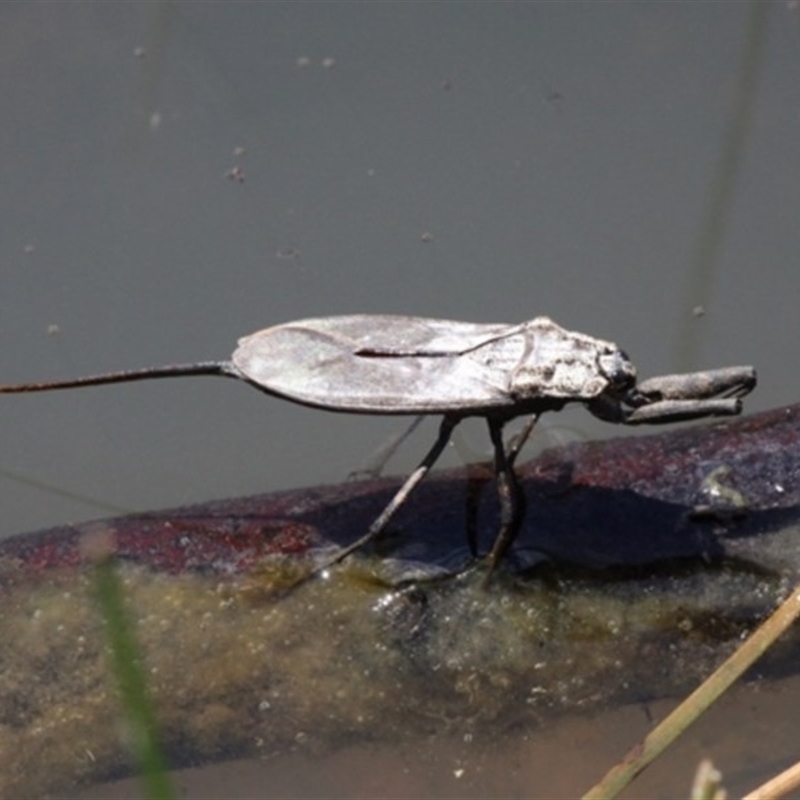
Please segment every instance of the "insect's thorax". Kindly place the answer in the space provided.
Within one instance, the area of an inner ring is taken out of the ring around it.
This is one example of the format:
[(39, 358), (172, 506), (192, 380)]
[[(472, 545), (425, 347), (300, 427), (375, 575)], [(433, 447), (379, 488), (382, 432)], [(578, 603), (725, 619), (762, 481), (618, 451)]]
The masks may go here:
[(474, 353), (488, 369), (506, 377), (506, 392), (520, 400), (541, 397), (584, 400), (596, 397), (609, 387), (610, 381), (604, 366), (615, 353), (629, 364), (614, 344), (566, 330), (545, 317), (539, 317), (519, 327), (516, 331), (486, 344)]

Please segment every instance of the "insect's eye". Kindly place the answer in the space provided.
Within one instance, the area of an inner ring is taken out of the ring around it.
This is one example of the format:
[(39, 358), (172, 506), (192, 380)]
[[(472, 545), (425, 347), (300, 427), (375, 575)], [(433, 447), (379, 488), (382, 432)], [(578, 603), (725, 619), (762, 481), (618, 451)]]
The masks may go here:
[(614, 387), (620, 389), (627, 389), (635, 385), (636, 379), (636, 373), (635, 368), (624, 351), (618, 350), (601, 355), (599, 359), (599, 365), (601, 370), (605, 376)]

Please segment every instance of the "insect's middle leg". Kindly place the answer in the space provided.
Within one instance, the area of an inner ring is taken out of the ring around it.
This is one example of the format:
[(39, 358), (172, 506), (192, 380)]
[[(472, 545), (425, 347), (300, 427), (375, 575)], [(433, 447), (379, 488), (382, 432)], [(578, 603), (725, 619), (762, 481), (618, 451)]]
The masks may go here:
[(522, 430), (512, 438), (508, 445), (507, 458), (509, 467), (513, 470), (517, 456), (529, 438), (540, 416), (540, 412), (531, 415)]
[[(522, 520), (524, 499), (513, 468), (513, 463), (519, 451), (519, 447), (512, 450), (511, 454), (507, 454), (502, 435), (503, 422), (489, 419), (488, 423), (492, 442), (494, 447), (496, 480), (500, 506), (500, 524), (497, 536), (488, 557), (489, 567), (486, 580), (490, 578), (496, 566), (516, 536)], [(526, 439), (536, 421), (534, 417), (525, 432)]]
[(339, 562), (355, 551), (359, 549), (381, 534), (397, 511), (430, 470), (443, 451), (450, 439), (453, 429), (461, 419), (445, 415), (442, 420), (437, 440), (416, 469), (412, 472), (392, 499), (370, 526), (366, 534), (350, 544), (342, 548), (320, 569), (324, 569)]
[[(481, 493), (487, 479), (484, 475), (488, 465), (480, 464), (468, 466), (468, 477), (466, 515), (467, 540), (470, 551), (475, 559), (478, 555), (478, 510)], [(505, 450), (508, 467), (512, 474), (516, 459), (530, 436), (541, 414), (536, 413), (531, 415), (521, 430), (510, 440)], [(495, 462), (495, 474), (498, 466)]]

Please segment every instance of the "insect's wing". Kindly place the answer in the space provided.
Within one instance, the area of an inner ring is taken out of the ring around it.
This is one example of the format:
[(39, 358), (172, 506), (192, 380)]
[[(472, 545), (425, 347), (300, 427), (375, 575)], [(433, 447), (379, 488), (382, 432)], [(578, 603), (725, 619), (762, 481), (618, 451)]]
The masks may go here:
[(262, 330), (241, 340), (232, 358), (233, 364), (247, 379), (268, 391), (301, 403), (336, 410), (366, 413), (409, 414), (481, 409), (507, 405), (511, 402), (500, 385), (492, 385), (473, 360), (462, 358), (461, 353), (472, 351), (514, 329), (506, 325), (486, 325), (411, 317), (384, 315), (353, 315), (305, 320)]
[(376, 355), (384, 354), (389, 356), (431, 354), (436, 355), (456, 355), (476, 348), (492, 339), (507, 333), (513, 327), (506, 324), (485, 324), (398, 315), (347, 315), (308, 320), (298, 323), (291, 323), (292, 327), (301, 326), (351, 342), (358, 352)]

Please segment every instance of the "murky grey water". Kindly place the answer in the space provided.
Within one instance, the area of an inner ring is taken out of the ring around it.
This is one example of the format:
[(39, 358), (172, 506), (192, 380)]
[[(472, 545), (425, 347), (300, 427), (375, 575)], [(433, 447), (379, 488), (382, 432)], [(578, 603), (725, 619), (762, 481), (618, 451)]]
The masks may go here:
[[(753, 576), (720, 573), (714, 582), (699, 572), (672, 579), (586, 580), (552, 576), (549, 581), (523, 581), (497, 575), (491, 591), (482, 591), (480, 571), (404, 594), (388, 590), (355, 564), (286, 594), (274, 592), (275, 566), (238, 576), (153, 573), (140, 565), (120, 568), (159, 722), (159, 736), (174, 765), (214, 764), (209, 780), (229, 782), (224, 796), (247, 796), (258, 775), (265, 796), (575, 796), (587, 788), (682, 695), (710, 673), (784, 591)], [(26, 582), (9, 580), (3, 594), (2, 635), (16, 646), (3, 654), (0, 797), (74, 796), (86, 783), (132, 773), (116, 694), (108, 668), (103, 627), (91, 596), (90, 572), (53, 572)], [(735, 736), (719, 709), (690, 735), (673, 772), (654, 771), (654, 791), (680, 792), (701, 755), (714, 755), (735, 785), (743, 787), (787, 757), (786, 732), (797, 725), (785, 709), (775, 716), (775, 736)], [(793, 669), (797, 655), (797, 636), (757, 668), (759, 692), (780, 691), (762, 679), (775, 679)], [(759, 696), (740, 686), (750, 697), (751, 722), (768, 728)], [(225, 761), (252, 759), (240, 781)], [(204, 779), (195, 772), (177, 776), (181, 787)], [(727, 613), (725, 597), (735, 596), (740, 604)]]
[[(698, 261), (732, 129), (740, 71), (756, 26), (748, 4), (189, 4), (36, 4), (0, 7), (0, 255), (0, 381), (12, 382), (229, 355), (239, 335), (292, 318), (350, 312), (405, 313), (481, 321), (519, 321), (545, 312), (565, 326), (619, 342), (645, 374), (735, 363), (755, 363), (762, 382), (747, 407), (754, 410), (796, 401), (800, 384), (796, 363), (799, 229), (796, 223), (799, 84), (796, 69), (800, 14), (792, 3), (768, 5), (764, 55), (754, 71), (755, 108), (722, 218), (721, 243), (712, 263)], [(3, 399), (0, 417), (0, 535), (104, 515), (109, 507), (137, 510), (343, 479), (397, 424), (297, 408), (224, 381), (198, 380)], [(424, 792), (445, 795), (464, 789), (453, 774), (465, 758), (456, 739), (428, 756), (445, 777)], [(548, 420), (553, 436), (595, 436), (618, 432), (574, 410)], [(361, 746), (330, 769), (363, 778), (370, 796), (384, 762)], [(509, 755), (524, 745), (474, 755), (469, 756), (508, 795)], [(289, 760), (273, 767), (298, 788), (308, 770)], [(584, 740), (579, 763), (613, 739), (607, 730)], [(614, 753), (627, 749), (632, 732), (613, 727)], [(409, 463), (428, 445), (425, 435), (407, 447)], [(483, 430), (470, 443), (483, 448)]]
[[(323, 759), (290, 754), (282, 759), (233, 762), (174, 773), (174, 785), (184, 796), (196, 798), (312, 798), (316, 797), (369, 798), (453, 797), (476, 798), (531, 798), (571, 800), (579, 796), (624, 754), (618, 741), (636, 742), (650, 729), (650, 717), (661, 718), (671, 711), (672, 703), (659, 702), (608, 711), (602, 714), (561, 719), (542, 731), (508, 739), (480, 742), (438, 738), (404, 748), (357, 747)], [(700, 756), (709, 756), (723, 773), (729, 796), (740, 796), (795, 760), (798, 728), (790, 719), (799, 687), (796, 677), (768, 687), (741, 687), (724, 699), (694, 730), (646, 771), (622, 797), (635, 798), (664, 798), (687, 795)], [(141, 796), (141, 784), (131, 779), (95, 787), (80, 796), (87, 799), (127, 800)]]

